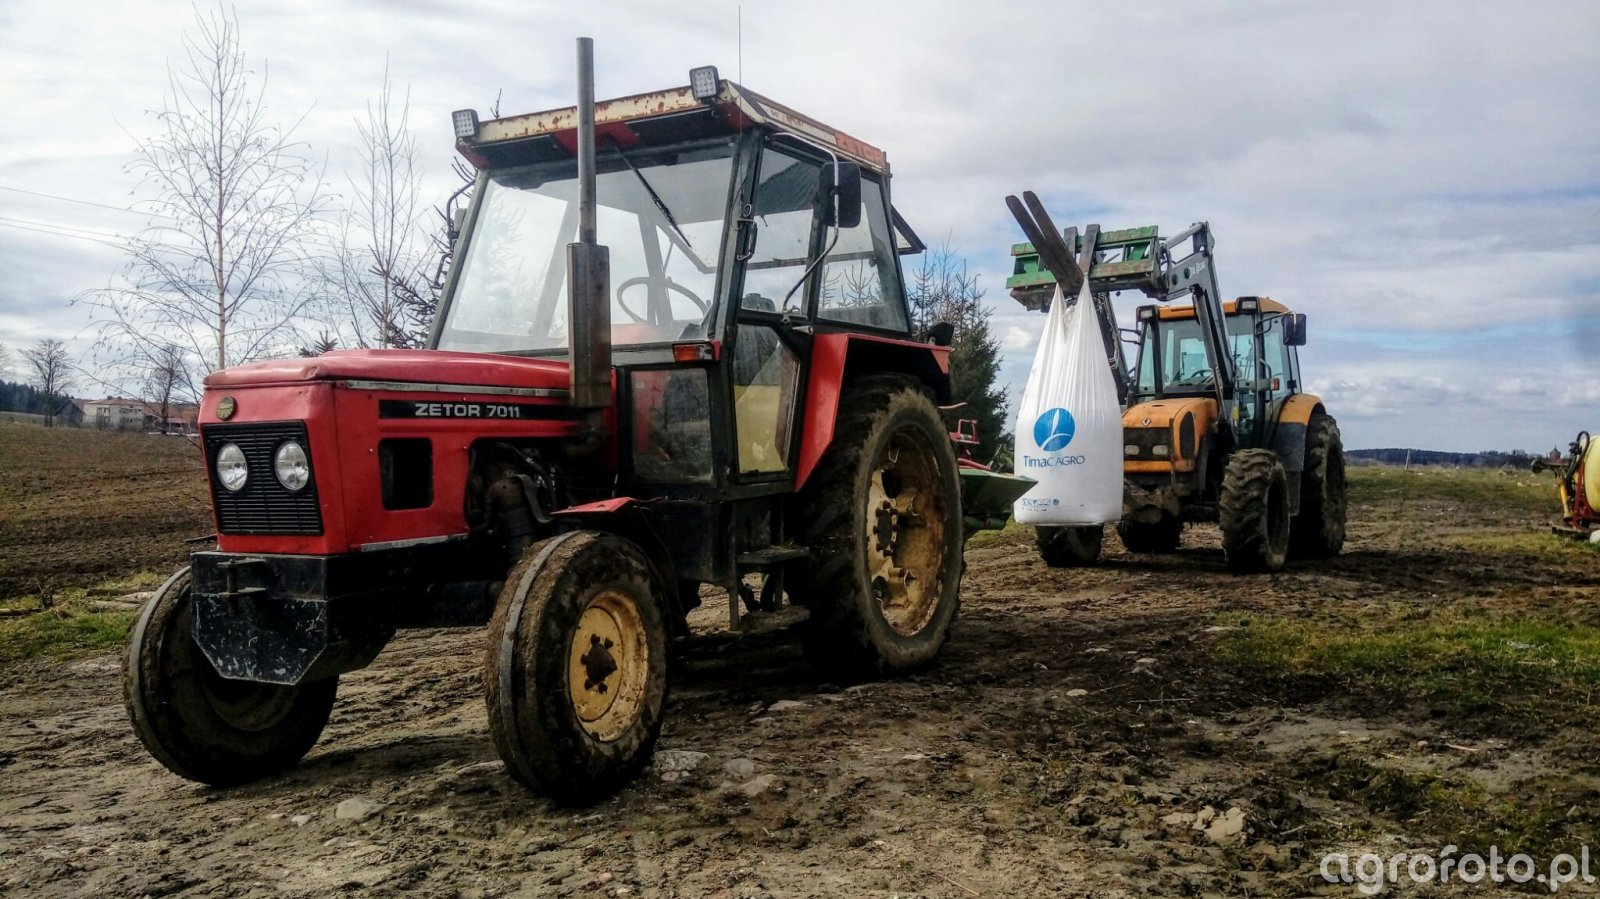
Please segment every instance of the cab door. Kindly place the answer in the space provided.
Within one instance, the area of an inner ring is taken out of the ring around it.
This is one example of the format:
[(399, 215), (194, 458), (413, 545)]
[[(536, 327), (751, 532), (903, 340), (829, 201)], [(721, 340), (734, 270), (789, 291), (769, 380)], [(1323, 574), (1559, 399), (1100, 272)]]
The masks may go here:
[(809, 349), (814, 274), (806, 276), (807, 265), (817, 250), (817, 200), (822, 169), (821, 162), (769, 143), (762, 151), (749, 215), (756, 236), (746, 251), (729, 352), (734, 447), (731, 456), (737, 480), (744, 483), (774, 481), (787, 483), (791, 478), (803, 360)]

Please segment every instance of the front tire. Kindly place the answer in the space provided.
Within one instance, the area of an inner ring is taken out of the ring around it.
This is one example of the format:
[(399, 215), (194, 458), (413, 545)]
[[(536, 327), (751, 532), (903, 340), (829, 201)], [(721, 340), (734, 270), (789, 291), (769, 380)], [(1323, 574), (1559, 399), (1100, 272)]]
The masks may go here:
[(337, 693), (337, 677), (291, 686), (224, 679), (192, 640), (191, 572), (186, 566), (165, 582), (143, 609), (132, 630), (123, 669), (124, 700), (134, 731), (152, 756), (177, 775), (213, 786), (229, 786), (256, 780), (292, 767), (312, 748), (327, 723)]
[(1286, 473), (1280, 459), (1271, 450), (1253, 449), (1235, 452), (1229, 459), (1224, 475), (1219, 510), (1219, 520), (1229, 569), (1237, 573), (1274, 572), (1282, 568), (1286, 559), (1289, 539), (1289, 503)]
[(648, 763), (660, 730), (667, 689), (667, 644), (665, 627), (655, 596), (653, 567), (640, 549), (624, 538), (593, 531), (575, 531), (532, 545), (509, 574), (491, 622), (484, 676), (491, 737), (512, 776), (564, 805), (588, 805), (617, 792)]
[(1101, 556), (1104, 534), (1104, 525), (1089, 525), (1091, 526), (1035, 527), (1036, 546), (1042, 559), (1050, 568), (1081, 567), (1095, 564)]
[(1340, 431), (1334, 418), (1321, 412), (1311, 416), (1307, 431), (1305, 463), (1302, 479), (1300, 511), (1291, 522), (1290, 552), (1296, 558), (1329, 558), (1341, 552), (1346, 530), (1347, 496), (1345, 464)]
[(801, 494), (799, 531), (813, 553), (816, 565), (801, 589), (812, 609), (806, 641), (807, 658), (827, 677), (850, 680), (909, 671), (932, 662), (941, 648), (957, 610), (962, 563), (963, 527), (957, 466), (949, 436), (934, 404), (917, 383), (898, 377), (872, 377), (847, 385), (830, 447)]

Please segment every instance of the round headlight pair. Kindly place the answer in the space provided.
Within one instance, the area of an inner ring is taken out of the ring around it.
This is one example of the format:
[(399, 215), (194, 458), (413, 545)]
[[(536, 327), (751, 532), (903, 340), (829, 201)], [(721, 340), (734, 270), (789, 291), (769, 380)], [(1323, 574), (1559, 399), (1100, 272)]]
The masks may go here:
[[(290, 491), (298, 491), (306, 486), (310, 478), (308, 458), (302, 446), (294, 441), (287, 441), (279, 446), (274, 455), (274, 473), (280, 484)], [(234, 492), (241, 490), (248, 481), (248, 464), (244, 453), (236, 444), (228, 443), (219, 450), (216, 463), (216, 471), (219, 481), (225, 489)]]

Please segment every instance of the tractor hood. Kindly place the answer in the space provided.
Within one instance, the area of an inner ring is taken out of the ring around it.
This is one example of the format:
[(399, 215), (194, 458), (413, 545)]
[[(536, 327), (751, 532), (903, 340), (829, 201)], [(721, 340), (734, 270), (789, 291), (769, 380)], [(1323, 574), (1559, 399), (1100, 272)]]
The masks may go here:
[(491, 354), (427, 350), (351, 350), (330, 352), (316, 357), (273, 360), (228, 368), (208, 375), (204, 384), (209, 388), (257, 386), (331, 380), (509, 388), (529, 388), (566, 391), (569, 385), (569, 370), (564, 360), (537, 359)]

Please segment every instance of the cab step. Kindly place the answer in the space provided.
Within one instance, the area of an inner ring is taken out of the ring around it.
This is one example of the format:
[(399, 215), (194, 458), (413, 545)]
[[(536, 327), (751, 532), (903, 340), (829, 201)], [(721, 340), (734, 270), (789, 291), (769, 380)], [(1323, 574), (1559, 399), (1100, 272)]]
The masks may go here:
[(810, 554), (809, 548), (794, 545), (772, 546), (759, 550), (737, 554), (735, 558), (736, 566), (742, 571), (765, 571), (775, 566), (808, 558)]

